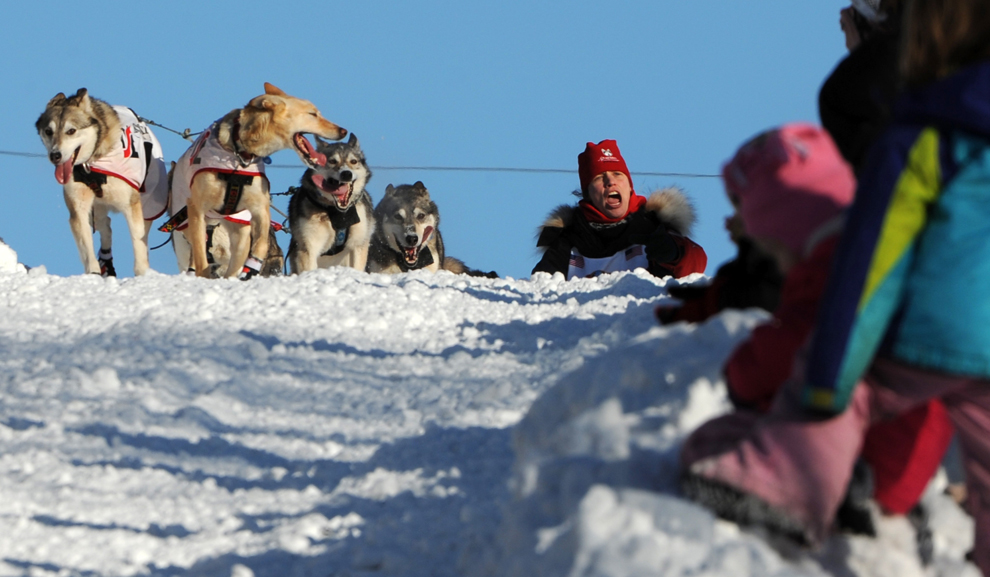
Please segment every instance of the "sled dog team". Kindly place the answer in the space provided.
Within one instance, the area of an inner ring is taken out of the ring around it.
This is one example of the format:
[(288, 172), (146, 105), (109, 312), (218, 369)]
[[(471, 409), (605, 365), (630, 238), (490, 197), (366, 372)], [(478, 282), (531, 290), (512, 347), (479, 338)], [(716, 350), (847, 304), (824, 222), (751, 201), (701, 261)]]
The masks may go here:
[[(439, 228), (439, 212), (423, 183), (387, 187), (384, 197), (375, 210), (365, 187), (372, 174), (354, 133), (347, 142), (330, 143), (321, 139), (342, 140), (349, 132), (324, 118), (316, 106), (265, 82), (263, 94), (250, 100), (244, 107), (231, 110), (201, 133), (189, 149), (166, 171), (162, 149), (153, 133), (133, 110), (91, 97), (84, 87), (68, 98), (60, 92), (48, 102), (36, 125), (70, 213), (70, 225), (85, 272), (114, 277), (109, 211), (124, 214), (134, 249), (134, 275), (142, 275), (149, 269), (148, 238), (152, 222), (168, 212), (169, 219), (159, 230), (171, 233), (179, 271), (194, 271), (197, 276), (248, 278), (280, 272), (285, 261), (273, 235), (278, 225), (271, 222), (269, 181), (265, 175), (265, 158), (282, 149), (294, 149), (307, 169), (290, 202), (289, 220), (292, 236), (288, 257), (293, 274), (336, 265), (374, 272), (395, 273), (421, 269), (469, 272), (459, 260), (446, 256)], [(99, 252), (93, 246), (93, 229), (101, 234)]]

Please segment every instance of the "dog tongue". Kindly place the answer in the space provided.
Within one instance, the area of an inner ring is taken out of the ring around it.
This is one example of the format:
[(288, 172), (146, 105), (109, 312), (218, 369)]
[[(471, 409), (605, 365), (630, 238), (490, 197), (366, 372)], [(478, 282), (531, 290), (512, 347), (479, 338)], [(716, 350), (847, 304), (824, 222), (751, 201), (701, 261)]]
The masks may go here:
[[(330, 189), (326, 188), (327, 181), (323, 176), (315, 172), (310, 178), (317, 187), (334, 196), (340, 198), (346, 197), (346, 196), (349, 191), (349, 186), (346, 182), (342, 184), (335, 189)], [(331, 180), (330, 182), (335, 182)]]
[(59, 184), (64, 185), (69, 179), (73, 170), (73, 163), (71, 159), (65, 162), (56, 166), (55, 171), (55, 177)]
[(326, 157), (324, 154), (317, 152), (307, 138), (300, 133), (297, 137), (297, 142), (301, 144), (309, 158), (315, 161), (318, 166), (325, 166), (326, 162)]

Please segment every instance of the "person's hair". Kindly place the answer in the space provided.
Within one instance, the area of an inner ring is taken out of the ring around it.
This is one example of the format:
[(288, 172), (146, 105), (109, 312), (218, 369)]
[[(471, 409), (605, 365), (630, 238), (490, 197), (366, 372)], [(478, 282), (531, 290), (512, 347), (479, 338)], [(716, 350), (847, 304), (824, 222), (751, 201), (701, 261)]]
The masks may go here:
[(899, 15), (903, 7), (904, 0), (881, 0), (879, 7), (880, 12), (888, 16), (888, 18)]
[(875, 25), (876, 29), (885, 33), (896, 33), (902, 24), (905, 0), (881, 0), (878, 11), (883, 15), (883, 20)]
[(905, 84), (909, 87), (917, 87), (947, 76), (961, 68), (990, 58), (990, 3), (986, 0), (908, 0), (905, 12), (901, 61), (901, 71)]

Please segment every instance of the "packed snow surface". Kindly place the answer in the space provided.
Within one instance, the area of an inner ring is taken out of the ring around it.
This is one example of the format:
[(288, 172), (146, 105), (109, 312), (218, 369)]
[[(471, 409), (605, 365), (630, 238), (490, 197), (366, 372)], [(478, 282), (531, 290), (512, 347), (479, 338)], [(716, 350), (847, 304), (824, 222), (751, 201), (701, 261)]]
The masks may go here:
[(728, 409), (719, 364), (763, 315), (754, 312), (727, 313), (699, 326), (656, 327), (651, 312), (670, 284), (640, 271), (571, 282), (541, 274), (531, 279), (477, 279), (444, 273), (385, 276), (340, 269), (244, 282), (149, 274), (141, 278), (57, 277), (21, 267), (4, 244), (0, 256), (0, 576), (195, 575), (211, 576), (518, 575), (890, 575), (977, 575), (960, 560), (971, 544), (969, 519), (933, 490), (938, 563), (925, 572), (915, 559), (910, 529), (893, 520), (889, 538), (837, 538), (822, 552), (787, 551), (712, 515), (676, 495), (676, 454), (685, 434), (707, 418)]

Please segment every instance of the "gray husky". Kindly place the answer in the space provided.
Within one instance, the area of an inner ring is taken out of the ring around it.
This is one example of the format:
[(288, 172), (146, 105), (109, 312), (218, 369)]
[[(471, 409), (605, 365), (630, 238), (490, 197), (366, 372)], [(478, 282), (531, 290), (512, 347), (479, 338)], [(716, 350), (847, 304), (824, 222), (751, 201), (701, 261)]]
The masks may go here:
[[(134, 251), (134, 275), (143, 275), (149, 268), (147, 239), (152, 221), (164, 213), (168, 192), (164, 162), (160, 144), (145, 124), (134, 112), (124, 106), (114, 106), (90, 96), (85, 88), (81, 88), (73, 96), (67, 97), (61, 92), (52, 98), (36, 122), (36, 127), (50, 160), (55, 167), (55, 178), (63, 187), (64, 199), (70, 214), (70, 225), (85, 272), (115, 277), (112, 259), (109, 211), (122, 212), (127, 222)], [(92, 228), (100, 232), (100, 256), (95, 255)]]
[(376, 229), (370, 246), (367, 271), (393, 274), (423, 269), (435, 272), (442, 269), (458, 274), (466, 272), (464, 264), (457, 259), (446, 256), (439, 228), (440, 216), (436, 205), (431, 199), (428, 191), (422, 182), (417, 181), (414, 185), (387, 186), (384, 196), (375, 209)]
[(371, 199), (365, 188), (372, 175), (356, 136), (352, 133), (347, 142), (327, 143), (318, 139), (317, 151), (326, 157), (326, 165), (307, 169), (289, 202), (289, 220), (292, 237), (288, 253), (291, 272), (297, 274), (319, 268), (343, 266), (365, 271), (369, 248), (375, 226)]

